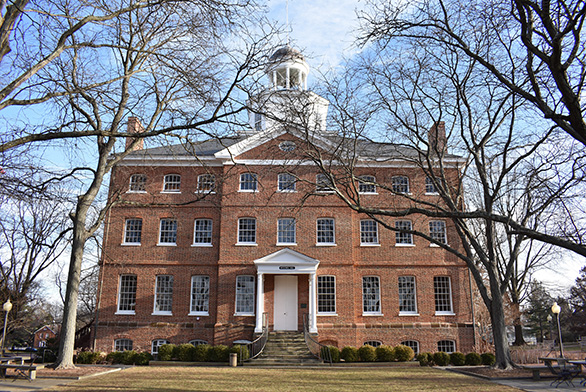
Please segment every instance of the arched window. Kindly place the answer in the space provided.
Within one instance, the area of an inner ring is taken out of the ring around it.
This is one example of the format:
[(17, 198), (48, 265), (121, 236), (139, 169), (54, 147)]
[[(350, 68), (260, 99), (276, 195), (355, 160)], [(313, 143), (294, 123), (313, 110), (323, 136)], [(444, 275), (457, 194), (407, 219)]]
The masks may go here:
[(195, 339), (188, 342), (188, 343), (193, 345), (194, 346), (202, 345), (207, 344), (208, 344), (208, 342), (204, 340), (199, 339)]
[(145, 191), (147, 176), (143, 174), (134, 174), (130, 176), (129, 187), (129, 192), (145, 192)]
[(215, 191), (215, 176), (211, 174), (202, 174), (204, 175), (199, 175), (197, 179), (197, 192), (204, 193), (214, 193)]
[(258, 188), (258, 185), (257, 174), (251, 173), (244, 173), (240, 175), (240, 191), (251, 192), (256, 192)]
[(129, 339), (116, 339), (114, 342), (114, 351), (118, 351), (120, 352), (129, 350), (129, 351), (133, 349), (133, 341)]
[(452, 353), (456, 351), (456, 348), (455, 341), (451, 340), (442, 340), (437, 342), (438, 351), (441, 352)]
[(369, 345), (376, 348), (382, 345), (382, 342), (374, 340), (364, 341), (364, 345)]
[(408, 177), (404, 176), (394, 176), (396, 177), (392, 177), (392, 188), (393, 192), (398, 193), (409, 193), (409, 181)]
[(178, 193), (180, 192), (181, 176), (177, 174), (170, 174), (164, 176), (163, 192), (167, 192)]
[(407, 340), (400, 343), (402, 345), (412, 348), (416, 357), (419, 353), (419, 342), (414, 340)]
[(169, 341), (165, 339), (156, 339), (152, 341), (151, 354), (156, 357), (158, 355), (159, 347), (165, 344), (169, 344)]
[(374, 194), (376, 193), (376, 189), (375, 176), (365, 175), (364, 176), (360, 176), (358, 180), (359, 182), (359, 193), (364, 194)]

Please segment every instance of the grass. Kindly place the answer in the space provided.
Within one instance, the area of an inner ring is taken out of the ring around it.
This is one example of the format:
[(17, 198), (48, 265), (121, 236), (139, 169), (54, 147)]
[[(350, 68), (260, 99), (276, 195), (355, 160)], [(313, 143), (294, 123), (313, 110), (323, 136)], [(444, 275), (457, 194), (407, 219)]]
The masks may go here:
[(471, 377), (432, 368), (352, 368), (288, 369), (263, 369), (247, 367), (136, 367), (117, 372), (89, 378), (51, 389), (53, 391), (105, 392), (113, 391), (134, 392), (176, 392), (199, 391), (237, 392), (252, 391), (305, 391), (325, 392), (366, 391), (370, 392), (381, 391), (394, 391), (409, 392), (413, 391), (496, 392), (518, 391), (516, 389)]

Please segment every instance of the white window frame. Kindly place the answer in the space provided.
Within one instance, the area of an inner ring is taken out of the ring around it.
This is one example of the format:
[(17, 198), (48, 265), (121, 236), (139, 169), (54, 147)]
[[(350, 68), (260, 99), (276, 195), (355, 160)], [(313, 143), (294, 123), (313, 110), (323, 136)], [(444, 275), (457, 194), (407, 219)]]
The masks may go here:
[[(206, 275), (194, 275), (191, 279), (190, 311), (188, 315), (193, 316), (209, 316), (210, 285), (210, 277)], [(198, 310), (193, 309), (197, 306), (201, 308)], [(202, 280), (199, 283), (198, 280)]]
[(391, 179), (391, 188), (394, 193), (405, 194), (409, 194), (410, 192), (410, 188), (409, 179), (408, 177), (403, 175), (398, 175), (400, 176), (393, 176)]
[[(380, 246), (378, 230), (378, 224), (375, 220), (369, 219), (364, 219), (360, 221), (360, 245), (364, 247), (373, 246)], [(372, 227), (366, 227), (370, 225)]]
[[(236, 277), (235, 306), (235, 316), (255, 316), (255, 277), (252, 275), (240, 275)], [(247, 305), (245, 304), (250, 304), (250, 308), (243, 309), (242, 306)]]
[[(140, 218), (129, 218), (125, 220), (124, 235), (122, 245), (131, 246), (140, 246), (142, 238), (142, 224), (143, 220)], [(138, 236), (138, 241), (127, 241), (130, 239), (136, 239)]]
[[(328, 316), (337, 316), (336, 299), (336, 277), (333, 275), (317, 275), (317, 315)], [(320, 311), (320, 304), (322, 303), (329, 308), (333, 307), (333, 310), (325, 311)], [(327, 282), (324, 280), (328, 280)]]
[[(333, 218), (318, 218), (316, 221), (316, 246), (336, 246), (335, 219)], [(320, 241), (320, 237), (320, 233), (324, 233), (321, 236), (327, 236), (332, 238), (332, 241)], [(326, 224), (326, 221), (331, 221), (331, 229), (328, 227), (323, 227), (323, 224)], [(331, 231), (331, 237), (328, 232)]]
[(292, 193), (297, 192), (296, 187), (296, 180), (297, 180), (295, 176), (289, 173), (279, 173), (278, 176), (278, 184), (277, 188), (278, 192), (288, 193)]
[[(118, 289), (118, 293), (117, 310), (115, 314), (120, 315), (135, 315), (136, 313), (137, 280), (137, 275), (133, 274), (123, 274), (119, 276)], [(123, 307), (126, 309), (122, 309), (122, 304), (126, 305)]]
[(376, 181), (375, 177), (371, 175), (364, 175), (358, 177), (358, 193), (361, 194), (370, 194), (374, 195), (378, 194), (377, 192)]
[(147, 177), (145, 174), (139, 173), (135, 173), (137, 174), (132, 174), (129, 179), (129, 188), (127, 192), (130, 193), (146, 193), (146, 185)]
[(319, 193), (334, 193), (334, 187), (332, 182), (330, 178), (326, 175), (322, 173), (316, 175), (316, 192)]
[[(437, 342), (437, 351), (440, 352), (445, 352), (449, 354), (456, 352), (456, 342), (453, 340), (449, 339), (445, 339)], [(449, 346), (451, 347), (446, 347)]]
[[(177, 246), (177, 241), (178, 223), (176, 219), (170, 218), (164, 218), (160, 220), (159, 231), (159, 237), (158, 246)], [(174, 241), (162, 241), (163, 239), (167, 240), (174, 239)]]
[(193, 247), (212, 247), (213, 229), (213, 220), (208, 218), (199, 218), (194, 220), (194, 228)]
[(247, 172), (240, 174), (239, 188), (239, 192), (258, 192), (258, 174), (254, 173)]
[[(448, 276), (435, 276), (433, 280), (434, 286), (434, 297), (435, 315), (437, 316), (446, 315), (451, 316), (456, 314), (453, 311), (453, 305), (451, 283), (451, 278)], [(439, 279), (442, 279), (443, 283), (440, 284)], [(447, 282), (447, 290), (445, 290), (446, 287), (445, 282)], [(448, 307), (445, 306), (447, 301)], [(443, 309), (438, 311), (438, 308)]]
[[(417, 291), (416, 280), (415, 276), (398, 276), (398, 286), (399, 308), (399, 316), (418, 316), (417, 297)], [(413, 310), (402, 310), (403, 301), (409, 302), (409, 308), (412, 305)], [(402, 296), (410, 296), (413, 298), (408, 298), (402, 299)]]
[(125, 338), (121, 338), (119, 339), (115, 339), (114, 342), (114, 351), (119, 352), (127, 351), (131, 351), (133, 348), (133, 341), (130, 339)]
[(256, 132), (258, 132), (262, 131), (263, 127), (263, 117), (261, 113), (255, 113), (253, 114), (254, 120), (254, 128)]
[(407, 230), (412, 231), (412, 222), (409, 220), (399, 220), (395, 222), (395, 229), (398, 229), (395, 232), (395, 246), (414, 246), (413, 238), (413, 234), (402, 230)]
[(181, 193), (181, 175), (177, 174), (168, 174), (164, 176), (163, 185), (163, 189), (161, 193)]
[[(363, 276), (362, 281), (362, 316), (382, 316), (381, 290), (380, 277), (378, 276), (368, 275), (370, 276)], [(374, 296), (371, 298), (367, 298), (367, 296)]]
[(430, 176), (426, 176), (425, 183), (425, 194), (428, 195), (437, 195), (438, 193), (434, 183)]
[[(238, 219), (237, 237), (237, 241), (236, 245), (255, 246), (257, 245), (257, 222), (256, 218), (250, 217), (243, 217)], [(254, 224), (254, 228), (244, 227), (244, 221), (248, 221), (249, 224), (253, 222)], [(248, 240), (249, 236), (254, 237), (253, 240)], [(248, 235), (244, 232), (249, 232)]]
[[(296, 222), (295, 218), (279, 218), (277, 222), (277, 246), (290, 245), (296, 245)], [(282, 241), (289, 238), (285, 237), (290, 237), (292, 232), (293, 241)]]
[(193, 339), (188, 342), (188, 344), (193, 344), (191, 345), (198, 347), (196, 346), (200, 345), (208, 344), (208, 342), (204, 340), (200, 339)]
[[(157, 275), (155, 281), (154, 304), (153, 311), (152, 315), (163, 315), (168, 316), (172, 315), (173, 297), (173, 275)], [(164, 310), (161, 310), (162, 307), (169, 308)]]
[[(446, 221), (437, 220), (435, 221), (429, 221), (429, 227), (430, 237), (443, 244), (447, 244), (447, 234)], [(439, 247), (437, 243), (430, 242), (430, 246), (435, 247)]]
[(157, 355), (160, 347), (165, 344), (170, 344), (170, 342), (166, 339), (154, 339), (151, 344), (151, 355), (152, 355), (156, 358)]
[(215, 175), (207, 173), (197, 176), (197, 186), (196, 193), (215, 194), (216, 188)]
[(382, 345), (382, 342), (378, 340), (367, 340), (369, 341), (365, 341), (363, 345), (364, 346), (368, 345), (372, 347), (378, 347)]
[(411, 348), (414, 352), (415, 356), (417, 356), (418, 355), (420, 351), (419, 347), (420, 347), (419, 341), (415, 340), (404, 340), (406, 341), (402, 341), (400, 344)]

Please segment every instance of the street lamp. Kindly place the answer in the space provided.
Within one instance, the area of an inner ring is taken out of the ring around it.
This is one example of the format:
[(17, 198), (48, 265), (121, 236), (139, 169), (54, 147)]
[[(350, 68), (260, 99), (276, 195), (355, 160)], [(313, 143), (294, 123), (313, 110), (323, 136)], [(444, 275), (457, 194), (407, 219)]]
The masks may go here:
[(4, 353), (5, 342), (6, 334), (7, 322), (8, 318), (8, 314), (11, 310), (13, 306), (9, 298), (3, 305), (3, 309), (5, 312), (5, 316), (3, 332), (2, 344), (1, 349), (2, 347), (2, 356)]
[(552, 326), (552, 322), (553, 318), (552, 318), (551, 314), (548, 314), (547, 319), (549, 330), (549, 339), (553, 341)]
[(560, 316), (559, 316), (561, 309), (557, 302), (554, 302), (553, 306), (551, 308), (552, 313), (556, 314), (557, 317), (558, 333), (560, 348), (560, 354), (561, 358), (564, 358), (563, 347), (562, 336), (560, 324)]

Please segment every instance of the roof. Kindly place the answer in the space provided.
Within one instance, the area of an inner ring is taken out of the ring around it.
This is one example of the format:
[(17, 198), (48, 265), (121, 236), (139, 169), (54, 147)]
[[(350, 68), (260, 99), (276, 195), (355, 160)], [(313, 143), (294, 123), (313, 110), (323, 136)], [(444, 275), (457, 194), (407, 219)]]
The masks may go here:
[(290, 45), (285, 45), (277, 50), (270, 56), (269, 61), (272, 62), (280, 62), (285, 61), (289, 59), (299, 59), (304, 61), (304, 57), (300, 51), (289, 46)]

